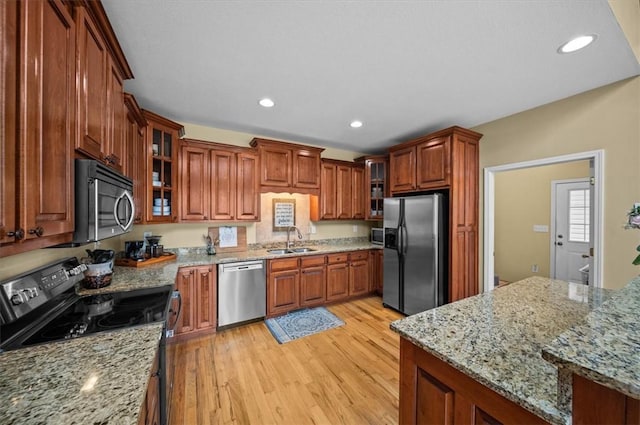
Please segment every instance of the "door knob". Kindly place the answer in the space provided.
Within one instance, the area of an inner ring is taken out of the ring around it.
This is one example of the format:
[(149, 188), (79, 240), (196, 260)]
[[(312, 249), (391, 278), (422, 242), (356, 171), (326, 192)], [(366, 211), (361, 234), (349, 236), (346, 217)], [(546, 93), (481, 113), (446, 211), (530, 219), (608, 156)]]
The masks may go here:
[(38, 226), (35, 228), (29, 229), (28, 233), (34, 235), (38, 236), (36, 237), (41, 237), (44, 233), (44, 229), (40, 226)]
[(24, 230), (21, 228), (17, 229), (17, 230), (9, 232), (6, 233), (6, 236), (11, 237), (15, 237), (16, 240), (20, 240), (24, 238)]
[(589, 255), (587, 254), (582, 254), (582, 258), (589, 258)]

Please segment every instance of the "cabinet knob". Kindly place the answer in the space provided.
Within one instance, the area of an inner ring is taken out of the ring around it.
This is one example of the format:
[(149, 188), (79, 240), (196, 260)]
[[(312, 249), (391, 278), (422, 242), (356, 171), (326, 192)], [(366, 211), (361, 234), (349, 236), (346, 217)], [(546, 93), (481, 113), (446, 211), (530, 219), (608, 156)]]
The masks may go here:
[(38, 236), (36, 237), (41, 237), (44, 233), (44, 229), (40, 226), (38, 226), (35, 228), (29, 229), (28, 233), (34, 235)]
[(9, 232), (6, 233), (6, 236), (11, 237), (15, 237), (16, 240), (20, 240), (24, 238), (25, 234), (23, 229), (21, 228), (17, 229), (17, 230)]

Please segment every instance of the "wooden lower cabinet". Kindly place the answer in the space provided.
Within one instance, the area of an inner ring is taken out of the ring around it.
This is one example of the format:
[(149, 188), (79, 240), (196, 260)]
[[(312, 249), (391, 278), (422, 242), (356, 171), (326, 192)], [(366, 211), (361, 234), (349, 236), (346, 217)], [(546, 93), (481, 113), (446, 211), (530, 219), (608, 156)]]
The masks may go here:
[(489, 425), (508, 424), (545, 424), (546, 422), (520, 406), (502, 396), (405, 339), (400, 338), (400, 367), (399, 424), (485, 424)]
[(372, 289), (369, 257), (371, 252), (365, 250), (343, 253), (282, 258), (268, 261), (267, 290), (267, 317), (271, 317), (286, 313), (300, 308), (323, 305), (329, 302), (345, 300), (352, 296), (357, 296), (370, 293)]
[(175, 336), (192, 336), (207, 333), (215, 332), (217, 324), (217, 304), (216, 300), (217, 290), (217, 278), (215, 268), (212, 264), (208, 266), (185, 267), (179, 268), (176, 283), (176, 288), (180, 293), (182, 300), (181, 312), (177, 322)]
[(573, 374), (572, 391), (572, 423), (576, 425), (619, 424), (640, 424), (640, 400), (632, 398), (615, 390), (604, 386), (575, 374)]
[(357, 252), (350, 253), (349, 274), (349, 295), (352, 296), (361, 295), (370, 292), (369, 253), (368, 251), (361, 251)]
[(157, 353), (155, 357), (147, 387), (147, 391), (144, 402), (142, 404), (139, 416), (138, 425), (160, 425), (160, 382), (158, 374), (159, 353)]
[(299, 294), (300, 292), (300, 282), (299, 257), (288, 257), (268, 261), (267, 290), (267, 316), (269, 317), (284, 313), (299, 308), (300, 304)]
[(325, 256), (315, 256), (311, 257), (302, 257), (300, 261), (300, 306), (307, 307), (317, 305), (323, 305), (326, 301), (326, 287), (327, 277), (325, 262)]
[(349, 296), (349, 279), (350, 271), (347, 253), (343, 253), (339, 254), (331, 254), (327, 255), (327, 301), (335, 301), (345, 299)]
[(372, 291), (382, 296), (383, 290), (383, 253), (384, 253), (383, 249), (375, 249), (371, 251), (370, 263), (371, 275), (371, 279), (370, 279), (372, 286), (371, 291)]

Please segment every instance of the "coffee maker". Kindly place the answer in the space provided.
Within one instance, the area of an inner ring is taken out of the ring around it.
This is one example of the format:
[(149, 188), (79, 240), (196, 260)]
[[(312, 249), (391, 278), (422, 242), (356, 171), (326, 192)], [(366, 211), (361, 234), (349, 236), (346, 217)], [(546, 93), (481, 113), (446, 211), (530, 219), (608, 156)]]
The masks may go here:
[(146, 248), (146, 254), (150, 257), (161, 257), (164, 253), (163, 249), (163, 245), (158, 244), (162, 236), (155, 236), (147, 236), (145, 239), (147, 240), (148, 244)]

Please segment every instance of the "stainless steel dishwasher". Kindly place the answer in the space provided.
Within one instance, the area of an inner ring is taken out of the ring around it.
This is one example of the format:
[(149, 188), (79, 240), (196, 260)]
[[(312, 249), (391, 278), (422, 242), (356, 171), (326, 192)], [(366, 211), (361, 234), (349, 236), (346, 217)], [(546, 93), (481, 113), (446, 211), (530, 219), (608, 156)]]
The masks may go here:
[(266, 316), (266, 277), (264, 261), (244, 261), (246, 262), (224, 263), (218, 265), (218, 327), (230, 325)]

